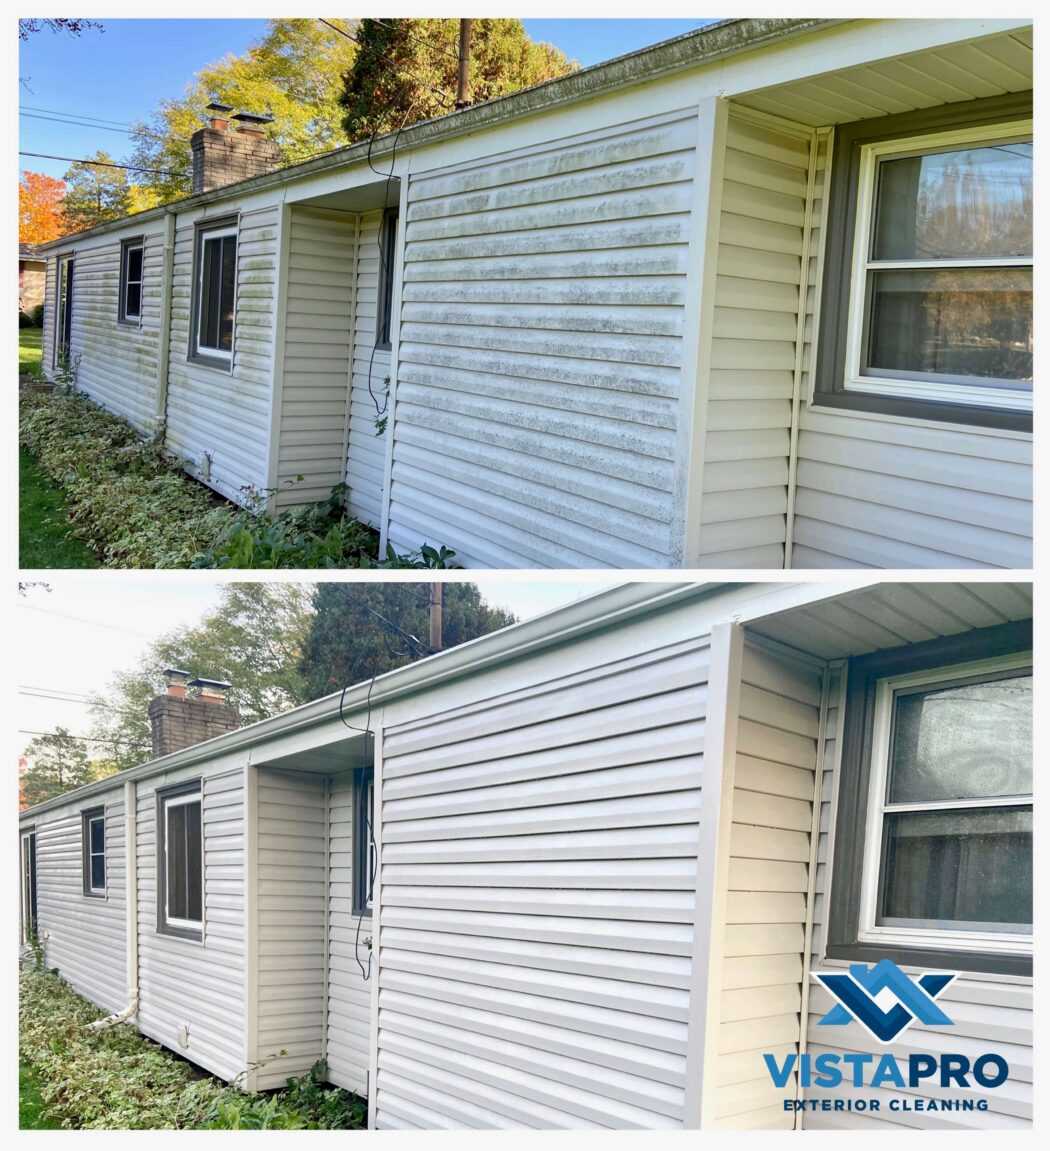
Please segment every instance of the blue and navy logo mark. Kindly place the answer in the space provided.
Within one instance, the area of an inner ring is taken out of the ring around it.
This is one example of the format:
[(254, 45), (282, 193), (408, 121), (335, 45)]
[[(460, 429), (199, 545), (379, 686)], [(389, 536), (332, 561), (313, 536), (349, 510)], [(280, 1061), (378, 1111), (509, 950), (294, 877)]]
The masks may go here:
[(813, 977), (827, 989), (838, 1002), (818, 1023), (822, 1026), (844, 1026), (856, 1020), (880, 1043), (889, 1044), (916, 1021), (929, 1025), (953, 1025), (952, 1021), (935, 1000), (956, 977), (956, 973), (926, 973), (914, 980), (889, 959), (882, 959), (876, 965), (851, 964), (847, 972), (814, 972)]

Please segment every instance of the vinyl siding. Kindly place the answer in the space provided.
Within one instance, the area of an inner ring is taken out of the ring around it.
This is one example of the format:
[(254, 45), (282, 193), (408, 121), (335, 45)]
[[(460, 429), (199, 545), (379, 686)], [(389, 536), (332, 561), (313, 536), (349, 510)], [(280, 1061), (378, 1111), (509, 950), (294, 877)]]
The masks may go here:
[(58, 257), (54, 254), (49, 254), (46, 261), (45, 280), (45, 293), (42, 329), (42, 367), (44, 376), (51, 378), (54, 374), (54, 354), (55, 326), (57, 307), (56, 297)]
[(700, 567), (783, 567), (786, 531), (792, 395), (794, 386), (811, 141), (807, 139), (731, 110), (727, 134), (717, 258), (717, 270), (701, 506)]
[(328, 880), (328, 931), (329, 965), (327, 992), (327, 1058), (328, 1081), (362, 1096), (367, 1095), (370, 1030), (371, 983), (363, 975), (375, 970), (366, 941), (372, 936), (372, 916), (359, 919), (352, 914), (353, 814), (352, 776), (333, 777), (330, 786), (328, 808), (329, 875)]
[[(916, 1022), (889, 1048), (875, 1042), (858, 1027), (821, 1028), (818, 1021), (832, 1006), (831, 996), (816, 983), (812, 987), (808, 1018), (808, 1050), (815, 1056), (824, 1052), (864, 1052), (880, 1056), (888, 1051), (905, 1062), (910, 1053), (959, 1053), (973, 1060), (985, 1052), (999, 1053), (1010, 1065), (1010, 1078), (1000, 1088), (973, 1091), (950, 1088), (896, 1089), (889, 1087), (855, 1089), (845, 1085), (832, 1091), (812, 1087), (801, 1093), (807, 1098), (846, 1098), (857, 1095), (878, 1098), (883, 1106), (878, 1114), (804, 1113), (803, 1128), (814, 1130), (873, 1129), (889, 1134), (898, 1129), (1019, 1129), (1031, 1126), (1033, 1087), (1033, 994), (1031, 980), (1000, 981), (962, 974), (937, 998), (955, 1025), (949, 1029), (928, 1028)], [(840, 767), (842, 714), (846, 676), (841, 669), (832, 677), (824, 757), (812, 959), (814, 970), (838, 966), (824, 959), (827, 928), (830, 869), (835, 833), (836, 777)], [(891, 1100), (918, 1097), (986, 1098), (987, 1112), (893, 1112), (886, 1110)], [(833, 1041), (849, 1037), (849, 1046)]]
[(708, 651), (702, 639), (572, 672), (529, 688), (498, 694), (388, 728), (383, 736), (380, 916), (377, 1127), (676, 1128), (683, 1120)]
[(323, 1055), (325, 976), (326, 795), (323, 777), (260, 768), (258, 783), (257, 915), (258, 949), (258, 1066), (256, 1086), (259, 1090), (284, 1086), (289, 1076), (304, 1075)]
[(762, 1057), (768, 1051), (781, 1060), (799, 1049), (806, 907), (822, 684), (821, 670), (748, 644), (744, 649), (733, 785), (730, 855), (719, 1003), (716, 1078), (705, 1111), (705, 1128), (793, 1128), (794, 1114), (783, 1111), (783, 1099), (794, 1094), (794, 1085), (779, 1090), (772, 1083)]
[(698, 119), (690, 113), (661, 121), (638, 122), (610, 134), (578, 137), (444, 172), (410, 176), (408, 201), (388, 535), (399, 552), (428, 542), (451, 546), (464, 566), (660, 567), (679, 563), (681, 546), (671, 527), (679, 479), (676, 460), (687, 276)]
[(167, 447), (181, 458), (189, 471), (233, 502), (246, 503), (246, 485), (260, 491), (267, 487), (271, 423), (274, 315), (279, 241), (279, 209), (275, 206), (240, 212), (233, 372), (192, 362), (188, 356), (193, 285), (194, 221), (183, 216), (176, 230), (172, 295), (171, 342), (167, 412)]
[(353, 213), (324, 212), (293, 206), (289, 218), (288, 266), (277, 469), (278, 505), (283, 506), (323, 500), (344, 478), (357, 219)]
[[(123, 785), (109, 793), (47, 811), (36, 821), (38, 933), (44, 947), (46, 967), (57, 968), (60, 975), (80, 994), (108, 1013), (123, 1010), (128, 1002), (126, 974), (126, 880)], [(107, 891), (104, 899), (84, 895), (82, 852), (82, 811), (105, 805)]]
[[(140, 781), (137, 787), (140, 998), (138, 1025), (142, 1033), (226, 1080), (233, 1080), (245, 1070), (244, 833), (243, 769), (185, 770)], [(200, 942), (173, 937), (157, 931), (157, 861), (156, 790), (171, 784), (202, 777), (204, 844), (204, 939)], [(188, 1030), (188, 1044), (179, 1040), (183, 1027)]]

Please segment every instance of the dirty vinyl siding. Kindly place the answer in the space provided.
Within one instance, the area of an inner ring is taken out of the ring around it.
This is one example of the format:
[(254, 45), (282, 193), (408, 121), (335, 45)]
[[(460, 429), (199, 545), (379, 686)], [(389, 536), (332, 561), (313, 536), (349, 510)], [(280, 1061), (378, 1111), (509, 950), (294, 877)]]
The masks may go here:
[[(243, 772), (240, 768), (207, 776), (203, 779), (204, 889), (204, 942), (191, 941), (163, 934), (157, 931), (157, 858), (156, 789), (200, 776), (185, 772), (173, 777), (157, 776), (137, 785), (140, 992), (139, 1029), (146, 1035), (224, 1079), (233, 1080), (245, 1067), (244, 842)], [(180, 1041), (180, 1032), (186, 1027), (189, 1042)]]
[(683, 328), (698, 120), (693, 112), (670, 121), (639, 123), (607, 136), (579, 138), (444, 173), (411, 177), (409, 186), (388, 536), (398, 551), (426, 542), (451, 546), (466, 566), (662, 567), (680, 560), (680, 542), (672, 538)]
[(349, 488), (348, 507), (353, 517), (376, 528), (380, 526), (382, 515), (386, 438), (378, 432), (377, 421), (386, 415), (391, 369), (391, 351), (376, 346), (378, 289), (380, 269), (380, 233), (383, 211), (364, 213), (360, 218), (359, 243), (356, 272), (356, 294), (353, 318), (353, 352), (350, 424), (346, 479)]
[(325, 843), (326, 801), (324, 780), (316, 776), (286, 773), (260, 768), (258, 785), (257, 924), (258, 940), (258, 1062), (257, 1089), (283, 1087), (289, 1076), (304, 1075), (322, 1057), (325, 983), (325, 912), (326, 858)]
[(333, 486), (343, 482), (349, 378), (354, 271), (356, 244), (356, 216), (350, 213), (321, 212), (293, 206), (289, 219), (289, 237), (277, 477), (279, 506), (326, 500)]
[(708, 652), (705, 640), (615, 662), (388, 729), (384, 736), (376, 1117), (377, 1127), (675, 1128), (683, 1123), (688, 1020)]
[(786, 533), (792, 395), (794, 389), (810, 154), (810, 141), (731, 111), (727, 131), (718, 249), (707, 432), (704, 456), (700, 566), (782, 568)]
[[(857, 1025), (847, 1029), (819, 1027), (819, 1020), (833, 1005), (827, 991), (813, 983), (808, 1015), (808, 1049), (814, 1057), (826, 1052), (860, 1052), (877, 1057), (891, 1052), (906, 1075), (906, 1060), (911, 1053), (960, 1053), (972, 1061), (985, 1052), (999, 1053), (1010, 1064), (1010, 1077), (1002, 1086), (986, 1092), (926, 1086), (922, 1089), (854, 1088), (844, 1084), (830, 1092), (811, 1087), (800, 1093), (807, 1098), (878, 1098), (882, 1104), (879, 1113), (805, 1112), (801, 1125), (811, 1130), (870, 1129), (889, 1134), (898, 1129), (1009, 1129), (1030, 1127), (1032, 1117), (1034, 1020), (1032, 981), (1000, 981), (962, 974), (937, 999), (954, 1022), (952, 1028), (930, 1029), (917, 1022), (890, 1047), (875, 1042)], [(837, 776), (841, 744), (842, 718), (846, 676), (844, 669), (835, 669), (830, 682), (821, 800), (820, 835), (815, 890), (812, 967), (816, 970), (833, 966), (823, 959), (826, 942), (830, 862), (833, 849)], [(988, 1110), (984, 1112), (892, 1112), (887, 1109), (891, 1099), (903, 1100), (917, 1097), (987, 1098)], [(850, 1038), (849, 1046), (832, 1044), (831, 1036)]]
[(188, 355), (193, 284), (194, 222), (181, 222), (176, 232), (172, 293), (171, 346), (167, 408), (167, 447), (181, 457), (188, 471), (236, 503), (246, 503), (245, 485), (262, 491), (267, 486), (272, 394), (274, 309), (278, 255), (279, 208), (269, 207), (241, 213), (238, 238), (233, 372), (192, 362)]
[(332, 779), (329, 795), (328, 959), (326, 1063), (328, 1081), (364, 1097), (367, 1093), (370, 1032), (371, 983), (363, 974), (375, 969), (367, 941), (372, 937), (372, 916), (359, 919), (352, 914), (353, 812), (353, 787), (350, 775)]
[[(64, 806), (45, 813), (35, 825), (37, 849), (37, 893), (38, 933), (43, 943), (47, 968), (55, 968), (74, 990), (108, 1013), (123, 1010), (128, 1002), (126, 975), (126, 884), (124, 803), (122, 791)], [(84, 895), (82, 811), (105, 805), (106, 898)]]
[(57, 295), (57, 272), (58, 258), (52, 254), (47, 257), (45, 269), (45, 291), (42, 327), (42, 367), (45, 377), (52, 378), (55, 374), (54, 360), (55, 344), (55, 330)]
[(730, 852), (715, 1074), (710, 1115), (704, 1125), (716, 1128), (792, 1128), (794, 1116), (783, 1111), (783, 1099), (795, 1091), (794, 1077), (786, 1090), (773, 1087), (762, 1056), (769, 1051), (780, 1061), (799, 1048), (808, 871), (822, 686), (820, 671), (746, 644), (743, 660), (730, 835)]

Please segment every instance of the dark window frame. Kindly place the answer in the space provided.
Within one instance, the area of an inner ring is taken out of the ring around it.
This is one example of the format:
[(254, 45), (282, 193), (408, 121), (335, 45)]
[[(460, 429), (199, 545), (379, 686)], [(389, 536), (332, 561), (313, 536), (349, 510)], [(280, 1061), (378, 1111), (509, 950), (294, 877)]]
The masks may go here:
[[(106, 849), (106, 810), (104, 804), (81, 811), (82, 863), (82, 890), (85, 897), (105, 900), (108, 896), (108, 863)], [(91, 881), (91, 864), (92, 856), (90, 836), (91, 824), (98, 819), (102, 819), (103, 829), (103, 885), (101, 889), (93, 888)]]
[[(139, 328), (142, 323), (142, 313), (144, 274), (145, 239), (142, 235), (122, 240), (121, 245), (118, 314), (118, 322), (128, 327)], [(128, 278), (128, 267), (129, 253), (137, 248), (142, 254), (140, 277), (137, 282), (139, 287), (139, 313), (129, 313), (127, 309), (127, 290), (129, 283), (135, 283)]]
[(392, 350), (393, 289), (394, 285), (399, 211), (399, 207), (391, 207), (384, 210), (381, 226), (380, 243), (380, 259), (377, 289), (377, 311), (376, 350)]
[(859, 940), (860, 897), (863, 872), (877, 681), (886, 677), (1029, 651), (1032, 647), (1032, 620), (1023, 620), (849, 659), (833, 855), (826, 958), (873, 963), (887, 957), (902, 965), (1027, 976), (1032, 974), (1032, 957), (942, 948), (905, 947)]
[[(205, 856), (203, 842), (203, 786), (201, 778), (159, 789), (156, 793), (155, 828), (157, 880), (156, 899), (157, 933), (194, 942), (203, 942), (205, 915)], [(165, 806), (166, 800), (194, 793), (198, 794), (201, 806), (202, 847), (201, 852), (201, 925), (199, 929), (192, 929), (169, 923), (166, 916), (167, 897), (165, 848), (167, 832)]]
[(943, 130), (977, 127), (1033, 116), (1031, 91), (838, 125), (835, 130), (830, 180), (813, 405), (825, 407), (1024, 432), (1032, 432), (1032, 412), (846, 390), (845, 386), (846, 355), (861, 150), (864, 146), (892, 139), (904, 139)]
[[(67, 356), (71, 353), (72, 317), (75, 281), (75, 270), (76, 252), (73, 250), (56, 255), (55, 286), (55, 327), (52, 350), (52, 368), (56, 371), (61, 365), (61, 358), (64, 352)], [(62, 273), (66, 268), (66, 292), (62, 291), (63, 286)]]
[[(198, 221), (194, 228), (193, 273), (191, 285), (191, 309), (188, 354), (188, 361), (229, 374), (233, 374), (236, 349), (238, 286), (237, 264), (240, 254), (240, 214), (229, 216)], [(233, 307), (233, 323), (231, 331), (231, 344), (229, 357), (217, 354), (215, 349), (199, 346), (200, 305), (204, 247), (210, 233), (232, 230), (235, 234), (235, 265)]]
[[(352, 813), (353, 823), (352, 854), (352, 914), (356, 916), (371, 917), (374, 909), (369, 904), (368, 878), (370, 857), (372, 865), (373, 877), (378, 871), (378, 863), (372, 844), (374, 837), (374, 806), (375, 800), (374, 767), (355, 769), (353, 780)], [(367, 798), (370, 793), (372, 797), (372, 811), (368, 810)]]
[(23, 942), (30, 942), (37, 938), (37, 892), (36, 825), (20, 827), (20, 845), (21, 849), (20, 868), (20, 906), (22, 917), (22, 934)]

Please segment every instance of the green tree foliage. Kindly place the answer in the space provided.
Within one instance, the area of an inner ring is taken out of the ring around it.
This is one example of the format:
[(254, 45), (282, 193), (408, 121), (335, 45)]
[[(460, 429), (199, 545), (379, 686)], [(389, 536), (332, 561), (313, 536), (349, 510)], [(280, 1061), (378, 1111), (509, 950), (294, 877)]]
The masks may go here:
[(24, 750), (28, 765), (20, 780), (21, 800), (26, 807), (38, 804), (109, 773), (104, 766), (99, 773), (100, 765), (93, 763), (85, 747), (84, 741), (73, 736), (66, 728), (59, 726), (53, 732), (34, 738)]
[(127, 170), (101, 165), (113, 163), (112, 156), (100, 149), (86, 162), (76, 162), (65, 172), (66, 190), (61, 206), (68, 232), (78, 232), (126, 215), (129, 210), (129, 179)]
[[(348, 73), (341, 101), (344, 110), (343, 129), (352, 142), (453, 111), (457, 79), (459, 20), (438, 18), (392, 19), (361, 19), (355, 32), (361, 49)], [(578, 66), (552, 45), (530, 40), (519, 18), (473, 19), (471, 34), (469, 77), (469, 97), (472, 104), (490, 100), (575, 70)]]
[[(351, 66), (357, 50), (354, 41), (314, 19), (274, 19), (262, 40), (240, 55), (229, 54), (197, 72), (182, 98), (163, 100), (149, 121), (133, 127), (135, 147), (133, 163), (144, 168), (171, 171), (182, 175), (143, 174), (137, 178), (161, 202), (168, 202), (190, 192), (190, 137), (205, 121), (205, 107), (213, 98), (244, 111), (273, 114), (275, 122), (266, 129), (280, 146), (285, 163), (300, 161), (310, 155), (346, 144), (339, 104), (343, 76)], [(349, 28), (354, 22), (345, 20), (342, 25)]]
[[(430, 585), (422, 582), (376, 583), (319, 583), (315, 597), (315, 613), (305, 646), (301, 667), (309, 698), (316, 698), (417, 660), (425, 655), (429, 629)], [(513, 614), (485, 603), (476, 585), (465, 583), (444, 584), (443, 643), (447, 649), (515, 622)], [(418, 644), (405, 636), (417, 637)]]

